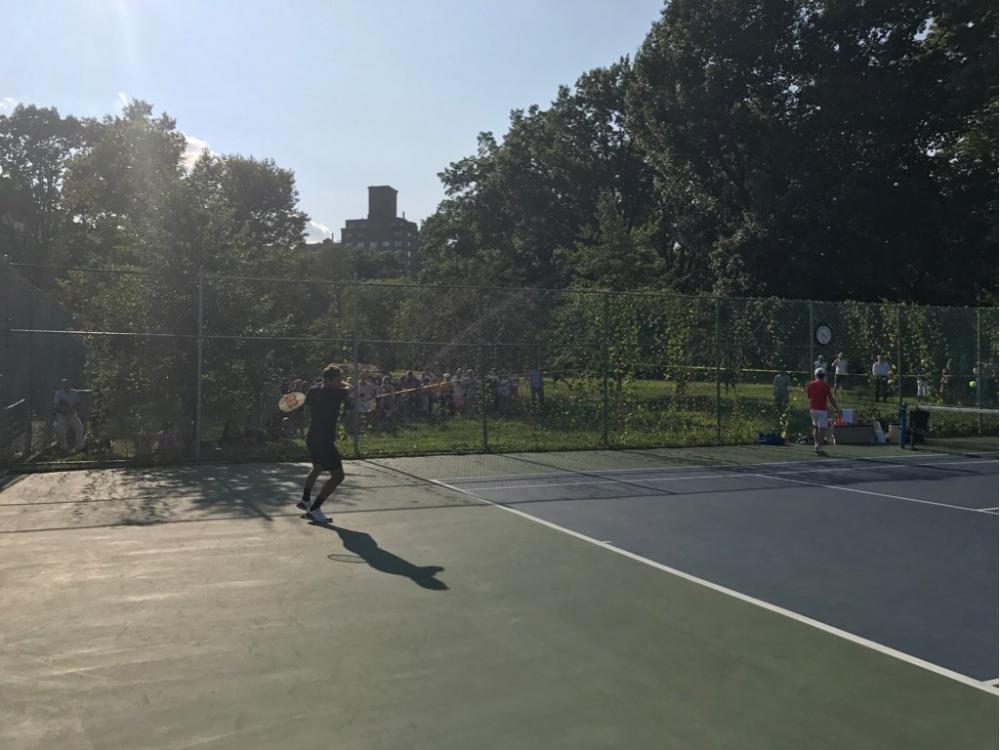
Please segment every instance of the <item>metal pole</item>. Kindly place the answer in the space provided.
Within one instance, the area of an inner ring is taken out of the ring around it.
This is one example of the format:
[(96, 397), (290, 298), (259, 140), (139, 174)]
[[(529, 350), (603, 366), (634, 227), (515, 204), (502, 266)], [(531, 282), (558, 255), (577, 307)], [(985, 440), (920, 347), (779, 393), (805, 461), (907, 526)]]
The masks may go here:
[(360, 449), (359, 440), (360, 426), (359, 395), (360, 391), (359, 372), (359, 342), (360, 338), (359, 323), (359, 299), (360, 290), (355, 276), (353, 287), (353, 329), (352, 333), (353, 341), (352, 365), (353, 395), (352, 422), (354, 458), (360, 458)]
[[(983, 369), (981, 346), (981, 308), (976, 308), (976, 366), (975, 375), (977, 408), (982, 410), (983, 376)], [(977, 416), (977, 432), (982, 433), (983, 429), (983, 416), (980, 412)]]
[[(27, 404), (27, 411), (25, 428), (23, 461), (27, 462), (32, 450), (33, 427), (34, 423), (32, 407), (32, 388), (34, 383), (33, 360), (33, 334), (28, 333), (27, 360), (27, 384), (26, 388)], [(31, 293), (29, 290), (27, 312), (27, 329), (33, 329), (33, 305), (31, 299)], [(48, 424), (50, 428), (54, 419), (54, 415), (49, 418)], [(43, 433), (52, 434), (50, 429), (43, 429)]]
[(609, 328), (610, 304), (610, 293), (605, 293), (604, 300), (602, 344), (603, 350), (603, 394), (602, 417), (603, 424), (602, 435), (602, 446), (608, 447), (609, 397), (610, 353), (610, 332)]
[(204, 337), (203, 333), (204, 283), (204, 269), (200, 266), (198, 274), (198, 294), (197, 327), (196, 401), (195, 410), (195, 446), (194, 457), (196, 461), (200, 460), (201, 454), (202, 420), (202, 391), (203, 369), (203, 347)]
[(897, 322), (896, 339), (897, 361), (897, 380), (898, 404), (902, 407), (903, 401), (903, 379), (902, 356), (902, 330), (903, 304), (897, 306)]
[(489, 452), (487, 405), (488, 400), (486, 375), (485, 366), (486, 361), (485, 354), (485, 346), (481, 344), (480, 349), (479, 385), (480, 399), (479, 397), (482, 426), (482, 444), (484, 452)]
[[(488, 397), (487, 392), (485, 343), (480, 343), (479, 352), (479, 401), (481, 414), (482, 440), (483, 452), (489, 452), (489, 444), (487, 410)], [(479, 296), (479, 322), (480, 338), (484, 336), (486, 330), (485, 325), (485, 315), (486, 305), (483, 294)]]
[(716, 433), (717, 444), (721, 444), (721, 372), (720, 349), (720, 300), (716, 296), (715, 303), (715, 323), (714, 352), (716, 368)]
[(904, 305), (897, 303), (897, 322), (896, 339), (897, 361), (898, 418), (899, 440), (899, 445), (900, 449), (905, 449), (906, 443), (907, 417), (907, 410), (903, 400), (903, 389), (902, 344), (903, 340), (902, 333), (902, 322)]
[(811, 377), (815, 361), (815, 334), (814, 311), (813, 301), (808, 301), (809, 325), (809, 329), (808, 333), (809, 339), (809, 362), (807, 368), (807, 379)]

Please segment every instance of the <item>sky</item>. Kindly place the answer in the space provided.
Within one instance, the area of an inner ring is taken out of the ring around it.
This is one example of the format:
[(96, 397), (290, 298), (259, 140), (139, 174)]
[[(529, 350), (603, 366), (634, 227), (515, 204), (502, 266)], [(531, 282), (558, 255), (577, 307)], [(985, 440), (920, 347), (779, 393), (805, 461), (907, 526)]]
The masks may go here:
[(90, 0), (13, 0), (0, 6), (4, 43), (0, 47), (0, 115), (10, 112), (17, 103), (56, 107), (62, 115), (99, 116), (120, 111), (124, 101), (138, 97), (173, 117), (189, 142), (191, 159), (202, 149), (271, 159), (295, 172), (301, 207), (312, 218), (308, 239), (315, 241), (332, 232), (338, 241), (345, 220), (367, 215), (367, 185), (390, 184), (398, 190), (399, 210), (418, 222), (431, 215), (444, 195), (437, 175), (452, 162), (475, 152), (478, 132), (505, 133), (510, 109), (549, 105), (561, 84), (572, 85), (581, 73), (635, 53), (662, 7), (661, 0), (418, 0)]

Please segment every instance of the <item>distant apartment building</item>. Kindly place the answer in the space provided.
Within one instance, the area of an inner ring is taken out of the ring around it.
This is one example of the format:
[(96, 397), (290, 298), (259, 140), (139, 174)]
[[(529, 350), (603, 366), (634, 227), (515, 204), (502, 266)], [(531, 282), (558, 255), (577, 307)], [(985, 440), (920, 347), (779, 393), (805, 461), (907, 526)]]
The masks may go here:
[(342, 232), (341, 242), (345, 246), (367, 251), (393, 260), (393, 265), (411, 274), (418, 270), (419, 232), (416, 223), (397, 216), (397, 190), (388, 185), (368, 187), (368, 218), (347, 220)]

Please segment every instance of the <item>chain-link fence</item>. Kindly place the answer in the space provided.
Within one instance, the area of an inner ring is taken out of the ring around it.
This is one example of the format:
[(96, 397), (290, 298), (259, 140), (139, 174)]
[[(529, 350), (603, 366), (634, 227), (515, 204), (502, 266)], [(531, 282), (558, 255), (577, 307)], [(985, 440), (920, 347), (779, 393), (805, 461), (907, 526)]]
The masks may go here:
[[(53, 438), (54, 421), (51, 417), (52, 396), (61, 378), (68, 378), (80, 383), (84, 382), (85, 347), (78, 336), (56, 336), (13, 333), (18, 330), (65, 330), (73, 327), (73, 314), (51, 294), (44, 293), (30, 283), (6, 262), (0, 261), (0, 317), (3, 327), (0, 355), (0, 469), (13, 463), (27, 461), (43, 452)], [(89, 401), (87, 390), (79, 386), (78, 414), (84, 419), (88, 419)]]
[[(778, 432), (793, 440), (810, 428), (804, 386), (818, 365), (827, 368), (841, 406), (855, 409), (860, 418), (894, 422), (901, 400), (997, 408), (997, 310), (639, 293), (341, 282), (245, 277), (187, 269), (165, 272), (24, 267), (47, 282), (45, 295), (17, 278), (19, 268), (5, 267), (3, 279), (3, 461), (128, 459), (136, 462), (305, 457), (306, 414), (277, 409), (283, 392), (308, 389), (326, 363), (341, 364), (349, 378), (354, 399), (341, 425), (341, 451), (348, 456), (700, 445), (752, 442), (762, 433)], [(53, 395), (64, 377), (78, 396), (82, 441), (72, 420), (56, 410)], [(959, 433), (983, 428), (956, 418), (949, 428)], [(880, 357), (889, 371), (883, 379), (872, 374)], [(46, 302), (26, 305), (25, 296)]]

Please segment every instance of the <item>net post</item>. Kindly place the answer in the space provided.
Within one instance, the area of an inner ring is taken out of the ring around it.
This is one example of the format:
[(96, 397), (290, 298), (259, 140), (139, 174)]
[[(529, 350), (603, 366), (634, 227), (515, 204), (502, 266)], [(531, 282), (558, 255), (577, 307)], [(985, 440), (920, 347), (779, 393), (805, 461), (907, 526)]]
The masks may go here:
[(359, 346), (360, 342), (359, 319), (359, 300), (360, 290), (356, 273), (351, 288), (353, 292), (352, 303), (352, 389), (353, 406), (351, 412), (353, 447), (354, 459), (360, 459), (360, 447), (359, 443), (360, 423), (359, 395), (360, 391), (359, 372)]
[(610, 314), (610, 292), (605, 292), (604, 297), (602, 333), (603, 364), (602, 413), (602, 447), (608, 447), (609, 398), (610, 352), (609, 320)]
[(195, 443), (194, 457), (197, 462), (201, 459), (202, 417), (202, 390), (203, 370), (204, 318), (204, 268), (199, 266), (198, 277), (198, 297), (197, 318), (196, 391), (195, 414)]
[(715, 325), (714, 342), (715, 376), (716, 393), (715, 404), (716, 428), (716, 443), (721, 445), (721, 369), (720, 346), (720, 297), (715, 297)]

